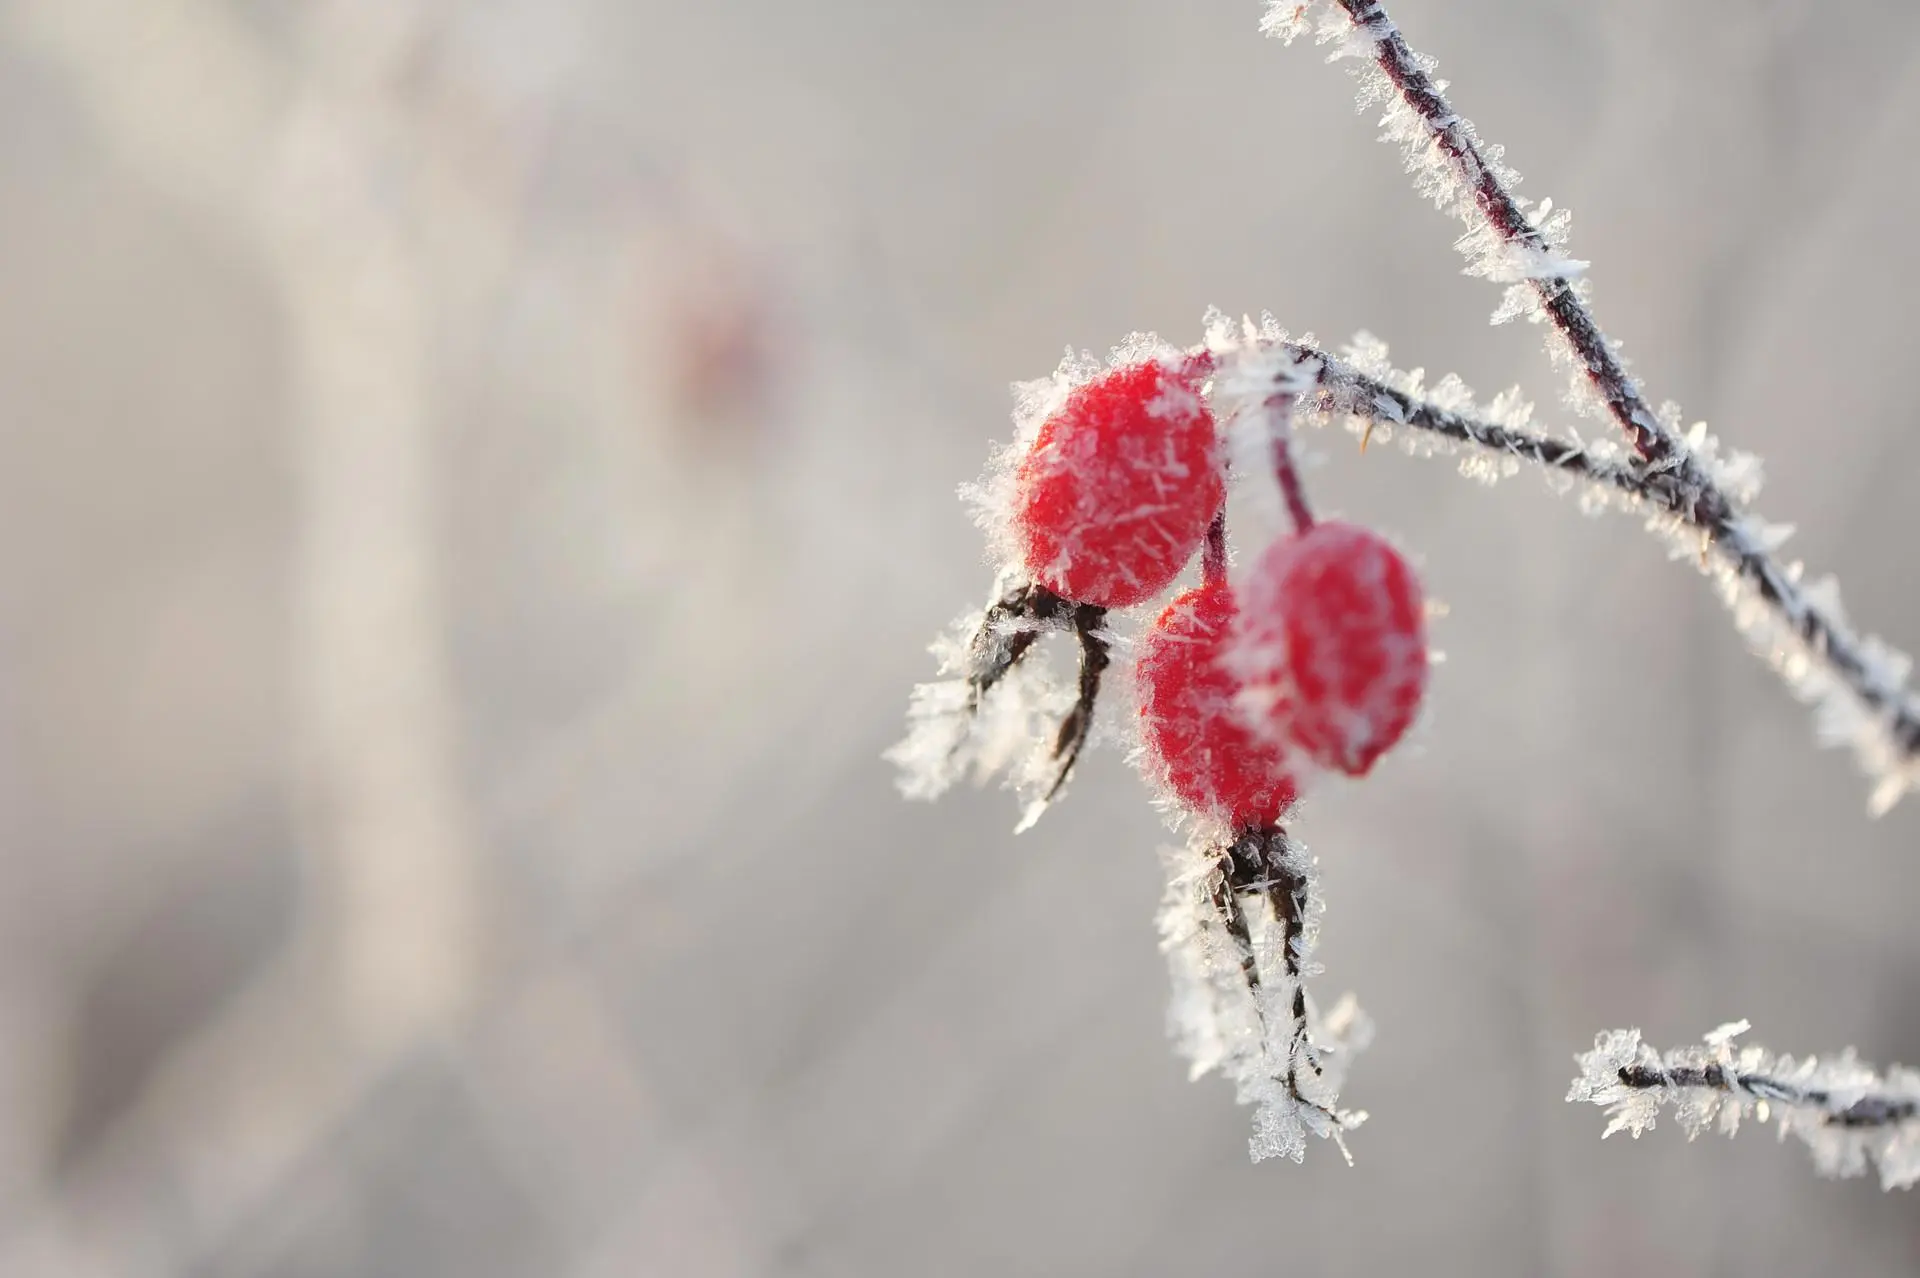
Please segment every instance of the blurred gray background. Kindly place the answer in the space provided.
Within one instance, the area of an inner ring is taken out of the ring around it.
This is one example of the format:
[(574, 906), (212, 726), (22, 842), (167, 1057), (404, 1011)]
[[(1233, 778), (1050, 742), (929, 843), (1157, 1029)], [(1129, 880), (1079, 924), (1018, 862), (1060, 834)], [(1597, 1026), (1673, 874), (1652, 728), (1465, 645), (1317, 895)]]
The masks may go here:
[[(1255, 0), (780, 4), (764, 0), (0, 0), (0, 1275), (14, 1276), (613, 1275), (1774, 1274), (1920, 1272), (1915, 1199), (1823, 1180), (1763, 1130), (1689, 1147), (1670, 1124), (1634, 1145), (1562, 1101), (1576, 1051), (1614, 1024), (1677, 1043), (1739, 1015), (1771, 1046), (1920, 1061), (1920, 802), (1870, 822), (1864, 782), (1742, 646), (1699, 577), (1624, 519), (1588, 520), (1527, 475), (1487, 491), (1436, 463), (1320, 437), (1316, 497), (1415, 545), (1451, 615), (1421, 748), (1314, 803), (1301, 831), (1324, 861), (1326, 994), (1355, 988), (1381, 1025), (1347, 1098), (1372, 1112), (1350, 1169), (1323, 1146), (1301, 1167), (1246, 1162), (1247, 1115), (1217, 1079), (1190, 1086), (1162, 1031), (1166, 982), (1152, 927), (1165, 831), (1117, 753), (1093, 756), (1066, 802), (1018, 840), (1005, 793), (904, 805), (882, 761), (933, 635), (988, 588), (978, 537), (952, 493), (1009, 430), (1007, 384), (1145, 327), (1189, 344), (1209, 303), (1342, 340), (1361, 327), (1488, 394), (1519, 378), (1563, 421), (1534, 331), (1485, 325), (1498, 291), (1460, 276), (1453, 227), (1415, 197), (1335, 67), (1257, 37)], [(1650, 388), (1771, 461), (1765, 512), (1801, 524), (1795, 551), (1840, 573), (1859, 622), (1920, 645), (1912, 227), (1920, 210), (1920, 6), (1807, 0), (1397, 0), (1393, 13), (1540, 195), (1575, 209), (1574, 254), (1593, 260), (1598, 311)]]

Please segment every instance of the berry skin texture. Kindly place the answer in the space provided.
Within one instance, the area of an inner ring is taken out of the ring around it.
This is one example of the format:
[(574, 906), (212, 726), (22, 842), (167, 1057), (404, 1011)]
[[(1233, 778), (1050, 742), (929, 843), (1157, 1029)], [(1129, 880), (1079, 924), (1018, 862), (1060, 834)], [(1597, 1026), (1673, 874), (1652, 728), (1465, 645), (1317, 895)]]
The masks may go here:
[(1250, 731), (1235, 706), (1240, 686), (1226, 659), (1234, 628), (1235, 598), (1225, 582), (1201, 586), (1177, 596), (1140, 642), (1135, 676), (1142, 736), (1152, 773), (1186, 807), (1236, 829), (1277, 825), (1298, 796), (1283, 746)]
[(1151, 361), (1114, 369), (1070, 392), (1064, 404), (1042, 423), (1014, 478), (1013, 525), (1026, 568), (1035, 580), (1063, 598), (1115, 609), (1140, 603), (1166, 588), (1191, 558), (1225, 495), (1217, 459), (1215, 422), (1198, 388), (1197, 375)]
[(1243, 588), (1245, 600), (1232, 662), (1250, 689), (1240, 703), (1264, 735), (1279, 737), (1323, 767), (1356, 776), (1367, 774), (1378, 758), (1400, 740), (1417, 715), (1429, 676), (1424, 597), (1419, 579), (1406, 559), (1380, 535), (1352, 523), (1322, 522), (1267, 549)]

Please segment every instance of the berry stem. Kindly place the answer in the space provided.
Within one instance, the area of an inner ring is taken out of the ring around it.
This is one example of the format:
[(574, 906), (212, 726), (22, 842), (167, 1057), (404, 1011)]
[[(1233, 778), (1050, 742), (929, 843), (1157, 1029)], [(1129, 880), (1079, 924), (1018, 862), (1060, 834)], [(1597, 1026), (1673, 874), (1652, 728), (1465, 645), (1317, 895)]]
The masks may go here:
[(1276, 477), (1296, 533), (1306, 533), (1315, 523), (1291, 450), (1292, 419), (1297, 399), (1291, 391), (1270, 396), (1266, 405), (1273, 415), (1272, 450)]
[(1213, 375), (1218, 365), (1217, 356), (1210, 350), (1203, 348), (1186, 352), (1179, 366), (1181, 375), (1197, 383)]
[(1203, 551), (1202, 568), (1202, 581), (1204, 585), (1213, 586), (1224, 584), (1227, 578), (1226, 512), (1223, 506), (1208, 527)]

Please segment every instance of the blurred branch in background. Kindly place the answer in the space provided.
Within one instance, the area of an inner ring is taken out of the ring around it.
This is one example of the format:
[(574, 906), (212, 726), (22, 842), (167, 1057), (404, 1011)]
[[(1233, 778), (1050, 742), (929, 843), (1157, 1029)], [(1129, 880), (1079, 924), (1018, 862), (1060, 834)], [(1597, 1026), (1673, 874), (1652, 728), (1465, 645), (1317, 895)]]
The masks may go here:
[[(565, 90), (579, 12), (542, 4), (471, 7), (355, 0), (249, 8), (208, 0), (170, 0), (140, 8), (63, 1), (17, 5), (5, 15), (7, 39), (57, 73), (115, 166), (260, 270), (286, 322), (291, 551), (283, 663), (292, 682), (277, 770), (291, 777), (297, 886), (291, 923), (269, 934), (261, 961), (227, 955), (231, 994), (196, 1011), (174, 1000), (131, 1009), (158, 1037), (116, 1069), (127, 1076), (59, 1177), (45, 1177), (46, 1149), (23, 1149), (32, 1201), (0, 1246), (5, 1273), (169, 1273), (237, 1247), (399, 1105), (426, 1061), (490, 1096), (479, 1123), (512, 1135), (481, 1176), (518, 1176), (541, 1148), (571, 1170), (534, 1178), (529, 1192), (574, 1254), (632, 1254), (610, 1213), (664, 1157), (629, 1034), (582, 965), (598, 931), (647, 906), (644, 890), (700, 842), (734, 786), (834, 689), (767, 662), (752, 613), (868, 588), (860, 574), (821, 580), (863, 528), (831, 486), (791, 493), (767, 465), (777, 424), (793, 417), (801, 316), (781, 301), (775, 256), (676, 173), (634, 159), (635, 140)], [(800, 768), (779, 767), (766, 792), (798, 803), (858, 738), (827, 732)], [(48, 1080), (97, 1068), (111, 1025), (94, 1036), (35, 1043)], [(572, 659), (573, 702), (528, 724), (528, 686)], [(199, 880), (204, 930), (239, 928), (250, 901)], [(435, 1239), (455, 1257), (485, 1256), (491, 1232)], [(177, 926), (143, 954), (162, 966), (183, 961)], [(579, 635), (516, 629), (515, 608)], [(458, 592), (480, 599), (478, 625), (455, 615)], [(860, 294), (828, 299), (865, 324)], [(106, 928), (80, 948), (113, 946)], [(782, 514), (799, 528), (771, 539)]]
[(222, 1016), (177, 1053), (112, 1134), (76, 1216), (59, 1211), (10, 1271), (112, 1272), (159, 1261), (98, 1250), (155, 1244), (172, 1231), (110, 1222), (114, 1214), (148, 1215), (160, 1208), (140, 1188), (157, 1180), (179, 1185), (197, 1237), (225, 1233), (396, 1058), (471, 1006), (479, 966), (475, 837), (458, 781), (435, 492), (435, 337), (446, 324), (447, 276), (483, 290), (498, 277), (511, 237), (515, 172), (504, 172), (505, 190), (475, 189), (474, 175), (446, 171), (446, 142), (405, 84), (438, 16), (425, 5), (340, 3), (313, 8), (277, 49), (230, 6), (185, 0), (144, 7), (63, 2), (18, 6), (13, 28), (69, 74), (122, 163), (253, 249), (277, 285), (290, 326), (298, 429), (291, 750), (301, 828), (303, 907), (288, 947)]

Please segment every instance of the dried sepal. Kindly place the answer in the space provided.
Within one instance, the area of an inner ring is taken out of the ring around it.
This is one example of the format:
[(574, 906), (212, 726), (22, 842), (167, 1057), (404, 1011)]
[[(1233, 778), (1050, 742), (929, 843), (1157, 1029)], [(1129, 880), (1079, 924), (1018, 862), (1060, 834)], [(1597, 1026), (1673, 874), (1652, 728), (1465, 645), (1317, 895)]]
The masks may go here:
[[(977, 785), (999, 776), (1023, 798), (1023, 813), (1017, 832), (1031, 827), (1064, 786), (1089, 739), (1112, 640), (1103, 609), (1067, 601), (1011, 572), (1002, 574), (992, 605), (965, 615), (930, 646), (944, 678), (917, 685), (909, 698), (907, 735), (883, 756), (899, 769), (898, 787), (910, 799), (933, 800), (969, 776)], [(1079, 676), (1069, 685), (1033, 649), (1051, 631), (1072, 634), (1079, 649)]]
[(1323, 1013), (1308, 994), (1304, 981), (1320, 970), (1312, 959), (1322, 908), (1311, 855), (1276, 828), (1244, 830), (1228, 841), (1199, 832), (1183, 849), (1166, 851), (1168, 882), (1159, 917), (1160, 933), (1175, 987), (1168, 1027), (1194, 1079), (1218, 1070), (1234, 1084), (1237, 1101), (1255, 1107), (1249, 1150), (1254, 1162), (1279, 1157), (1301, 1162), (1309, 1136), (1334, 1140), (1345, 1154), (1344, 1134), (1365, 1122), (1365, 1113), (1339, 1108), (1339, 1098), (1351, 1060), (1371, 1041), (1372, 1025), (1349, 994)]

